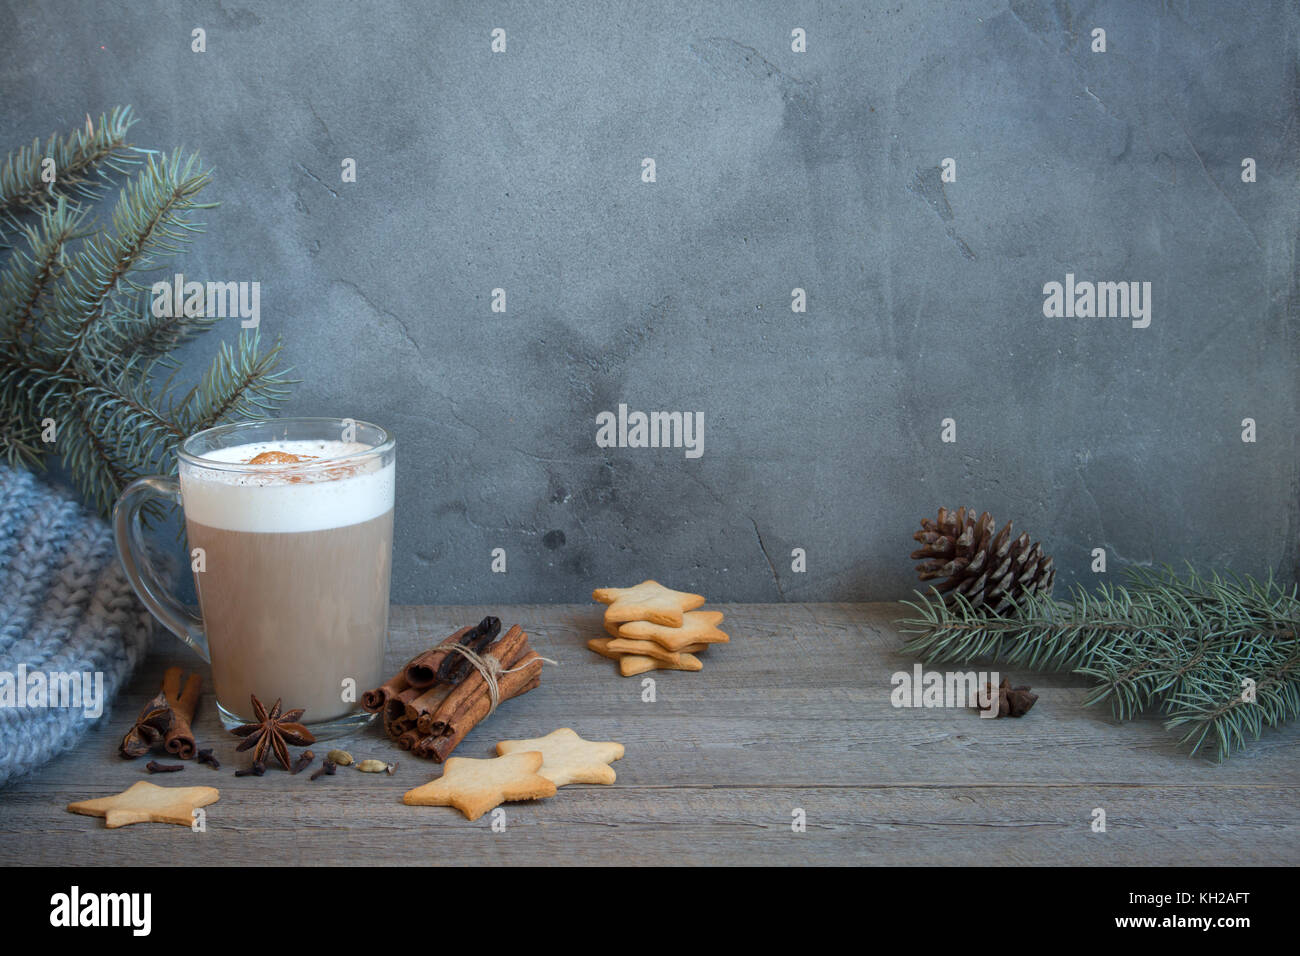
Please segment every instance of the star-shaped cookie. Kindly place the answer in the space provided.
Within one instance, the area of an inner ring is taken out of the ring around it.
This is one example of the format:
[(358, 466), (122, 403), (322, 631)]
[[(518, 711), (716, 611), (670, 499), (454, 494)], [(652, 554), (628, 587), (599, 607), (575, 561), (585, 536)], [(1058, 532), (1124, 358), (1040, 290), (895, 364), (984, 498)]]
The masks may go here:
[(704, 604), (706, 599), (701, 595), (676, 591), (666, 587), (653, 580), (647, 580), (631, 588), (601, 588), (593, 591), (593, 600), (609, 605), (605, 613), (606, 624), (636, 621), (648, 621), (670, 627), (680, 627), (683, 622), (683, 612), (692, 610)]
[[(618, 661), (622, 676), (632, 676), (658, 669), (697, 671), (702, 670), (702, 663), (692, 652), (704, 649), (708, 645), (690, 645), (680, 652), (667, 652), (660, 648), (654, 656), (630, 650), (616, 650), (614, 646), (621, 643), (614, 638), (592, 638), (587, 641), (588, 648), (605, 657)], [(623, 641), (620, 646), (645, 643), (650, 645), (654, 642)]]
[(163, 787), (141, 780), (117, 795), (72, 803), (67, 806), (67, 810), (75, 813), (105, 818), (106, 828), (116, 828), (140, 822), (161, 822), (189, 826), (193, 823), (193, 810), (217, 802), (220, 793), (216, 788), (205, 786), (181, 787)]
[(681, 652), (692, 653), (706, 649), (709, 645), (701, 643), (685, 645), (678, 651), (670, 651), (654, 641), (625, 638), (610, 638), (605, 646), (605, 651), (615, 654), (630, 654), (650, 657), (668, 664), (678, 663)]
[(689, 645), (699, 645), (729, 642), (729, 635), (718, 628), (724, 616), (720, 611), (691, 611), (683, 615), (683, 624), (679, 627), (667, 627), (647, 621), (640, 620), (619, 624), (614, 637), (653, 641), (670, 651), (690, 650)]
[[(667, 650), (653, 641), (603, 637), (589, 639), (587, 643), (588, 648), (610, 659), (618, 660), (627, 654), (652, 657), (667, 663), (676, 663), (680, 652)], [(680, 650), (690, 653), (706, 649), (708, 644), (693, 644), (685, 646)]]
[(543, 753), (535, 750), (518, 752), (490, 759), (450, 758), (445, 762), (443, 776), (403, 794), (403, 804), (417, 806), (452, 806), (459, 809), (470, 822), (504, 802), (544, 798), (556, 794), (556, 783), (537, 773), (543, 762)]
[(497, 745), (498, 754), (504, 755), (522, 751), (541, 751), (544, 762), (537, 773), (553, 781), (557, 787), (575, 783), (613, 784), (617, 774), (608, 764), (623, 757), (625, 748), (621, 743), (586, 741), (570, 728), (560, 728), (543, 737), (530, 739), (501, 741)]
[(679, 652), (672, 661), (665, 661), (643, 655), (623, 654), (619, 661), (619, 669), (622, 676), (629, 677), (656, 670), (702, 671), (703, 663), (691, 653)]

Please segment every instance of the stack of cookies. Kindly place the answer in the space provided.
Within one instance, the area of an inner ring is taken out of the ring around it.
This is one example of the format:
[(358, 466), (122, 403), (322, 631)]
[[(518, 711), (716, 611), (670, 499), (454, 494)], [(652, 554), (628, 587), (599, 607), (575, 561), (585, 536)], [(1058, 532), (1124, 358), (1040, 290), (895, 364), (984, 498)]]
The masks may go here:
[(605, 588), (593, 590), (593, 599), (607, 605), (603, 625), (610, 636), (588, 640), (589, 648), (604, 656), (617, 660), (622, 676), (632, 676), (658, 669), (701, 671), (704, 664), (695, 655), (711, 644), (729, 642), (729, 636), (717, 627), (724, 620), (721, 612), (696, 610), (707, 600), (701, 595), (675, 591), (651, 579), (630, 588)]

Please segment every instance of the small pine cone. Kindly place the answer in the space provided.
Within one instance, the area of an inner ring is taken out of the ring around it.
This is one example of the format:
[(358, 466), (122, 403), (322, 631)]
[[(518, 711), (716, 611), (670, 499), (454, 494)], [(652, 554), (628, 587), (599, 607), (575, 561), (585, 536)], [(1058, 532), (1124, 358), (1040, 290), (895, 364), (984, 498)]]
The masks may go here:
[(933, 585), (950, 605), (955, 603), (955, 595), (961, 594), (973, 607), (1000, 614), (1025, 597), (1050, 596), (1055, 574), (1052, 558), (1044, 554), (1038, 542), (1031, 545), (1027, 532), (1012, 539), (1012, 523), (1008, 522), (995, 536), (993, 518), (985, 511), (977, 520), (973, 509), (961, 508), (955, 511), (940, 507), (937, 520), (922, 519), (922, 529), (912, 537), (923, 546), (911, 553), (912, 560), (918, 560), (917, 571), (921, 581), (944, 578), (942, 583)]

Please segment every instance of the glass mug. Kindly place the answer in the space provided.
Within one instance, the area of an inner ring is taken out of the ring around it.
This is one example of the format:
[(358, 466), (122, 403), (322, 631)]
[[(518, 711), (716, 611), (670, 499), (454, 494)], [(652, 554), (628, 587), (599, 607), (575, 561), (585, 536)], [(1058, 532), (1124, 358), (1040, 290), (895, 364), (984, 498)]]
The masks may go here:
[[(249, 695), (255, 695), (269, 709), (278, 697), (286, 708), (306, 708), (302, 720), (318, 738), (341, 735), (366, 723), (373, 717), (356, 705), (362, 691), (380, 685), (389, 608), (396, 442), (381, 427), (348, 419), (292, 418), (216, 426), (185, 439), (178, 450), (178, 477), (144, 477), (127, 486), (113, 511), (118, 553), (135, 592), (155, 617), (211, 664), (213, 689), (221, 720), (227, 729), (254, 720)], [(139, 512), (154, 497), (179, 503), (183, 509), (199, 605), (199, 614), (169, 593), (148, 560)], [(254, 464), (249, 461), (267, 450), (302, 457), (300, 461), (281, 460)]]

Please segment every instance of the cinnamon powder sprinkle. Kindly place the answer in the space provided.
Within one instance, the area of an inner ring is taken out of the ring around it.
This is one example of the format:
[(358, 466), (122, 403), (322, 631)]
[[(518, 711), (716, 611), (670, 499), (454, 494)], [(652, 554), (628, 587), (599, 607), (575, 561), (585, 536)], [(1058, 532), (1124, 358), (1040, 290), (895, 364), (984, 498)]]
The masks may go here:
[(271, 450), (260, 453), (243, 463), (256, 465), (267, 464), (294, 464), (312, 460), (317, 460), (316, 456), (300, 455), (284, 452)]

